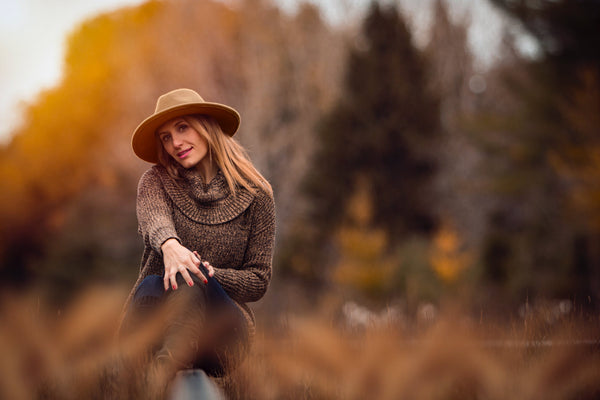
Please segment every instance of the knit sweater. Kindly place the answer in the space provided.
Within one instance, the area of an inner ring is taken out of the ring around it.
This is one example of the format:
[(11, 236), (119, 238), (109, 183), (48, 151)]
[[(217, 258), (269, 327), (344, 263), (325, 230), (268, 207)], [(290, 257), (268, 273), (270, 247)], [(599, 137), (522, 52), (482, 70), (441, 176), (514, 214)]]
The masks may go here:
[(232, 194), (221, 171), (207, 185), (194, 170), (179, 169), (184, 178), (180, 181), (175, 181), (162, 166), (157, 165), (146, 171), (139, 181), (137, 199), (137, 213), (139, 230), (144, 242), (140, 274), (131, 294), (146, 276), (153, 274), (164, 276), (164, 267), (161, 245), (170, 238), (174, 238), (191, 251), (196, 251), (214, 267), (214, 277), (245, 314), (251, 336), (254, 332), (254, 315), (246, 303), (257, 301), (265, 294), (271, 279), (275, 226), (275, 211), (273, 196), (257, 188), (254, 194), (242, 187), (237, 188), (236, 195)]

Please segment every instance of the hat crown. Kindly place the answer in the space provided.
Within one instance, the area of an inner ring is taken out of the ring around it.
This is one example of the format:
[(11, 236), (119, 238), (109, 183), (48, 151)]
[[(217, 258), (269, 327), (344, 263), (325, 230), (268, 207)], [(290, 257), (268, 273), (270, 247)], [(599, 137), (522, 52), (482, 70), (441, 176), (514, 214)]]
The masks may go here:
[(189, 89), (177, 89), (160, 96), (158, 100), (156, 105), (155, 114), (167, 109), (178, 106), (191, 103), (203, 103), (205, 102), (199, 94), (193, 90)]

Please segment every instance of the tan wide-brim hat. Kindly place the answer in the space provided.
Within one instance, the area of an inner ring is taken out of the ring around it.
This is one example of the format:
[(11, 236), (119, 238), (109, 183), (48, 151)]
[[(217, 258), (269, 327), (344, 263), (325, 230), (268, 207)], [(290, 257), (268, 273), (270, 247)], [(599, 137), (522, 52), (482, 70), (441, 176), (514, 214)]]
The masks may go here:
[(223, 132), (232, 137), (238, 130), (241, 120), (239, 113), (234, 109), (223, 104), (207, 102), (197, 93), (190, 89), (183, 88), (174, 90), (160, 96), (156, 104), (155, 112), (144, 120), (135, 130), (132, 137), (132, 147), (136, 155), (143, 160), (152, 163), (158, 163), (157, 141), (155, 137), (155, 133), (158, 128), (166, 122), (174, 118), (186, 115), (195, 114), (200, 114), (212, 117), (218, 122)]

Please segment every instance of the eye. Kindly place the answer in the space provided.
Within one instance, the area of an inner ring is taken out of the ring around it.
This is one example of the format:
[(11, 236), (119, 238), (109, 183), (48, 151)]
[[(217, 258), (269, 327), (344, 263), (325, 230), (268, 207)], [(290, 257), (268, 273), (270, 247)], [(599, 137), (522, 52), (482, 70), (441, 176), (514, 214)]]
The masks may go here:
[(187, 124), (183, 124), (183, 123), (179, 125), (178, 124), (177, 128), (179, 132), (183, 132), (183, 131), (187, 130), (188, 126)]
[(166, 135), (162, 135), (161, 138), (162, 142), (167, 142), (171, 139), (171, 135), (169, 134), (164, 134)]

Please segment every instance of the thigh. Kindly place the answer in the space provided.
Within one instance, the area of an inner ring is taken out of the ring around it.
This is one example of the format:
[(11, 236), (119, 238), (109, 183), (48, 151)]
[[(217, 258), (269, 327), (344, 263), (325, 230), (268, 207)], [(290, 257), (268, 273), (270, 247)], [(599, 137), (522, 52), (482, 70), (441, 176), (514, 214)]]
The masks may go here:
[(148, 321), (153, 314), (164, 301), (165, 297), (165, 292), (162, 283), (162, 277), (157, 275), (149, 275), (137, 287), (126, 311), (121, 326), (121, 334), (129, 333), (138, 328), (144, 323)]

